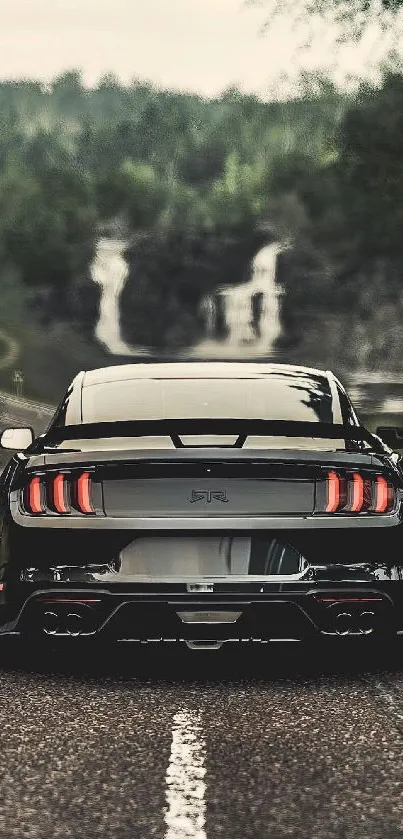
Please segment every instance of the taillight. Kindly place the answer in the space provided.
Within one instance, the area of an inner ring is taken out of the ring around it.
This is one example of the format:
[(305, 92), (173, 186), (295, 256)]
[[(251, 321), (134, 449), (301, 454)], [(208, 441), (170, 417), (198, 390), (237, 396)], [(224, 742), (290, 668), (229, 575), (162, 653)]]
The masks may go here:
[(80, 512), (84, 514), (94, 514), (95, 511), (93, 505), (91, 498), (91, 478), (90, 473), (86, 472), (77, 479), (77, 506)]
[(33, 476), (22, 491), (21, 500), (25, 512), (31, 515), (46, 514), (68, 515), (78, 513), (84, 515), (96, 515), (102, 512), (98, 505), (94, 504), (92, 477), (89, 471), (81, 473), (64, 472), (51, 473)]
[(29, 513), (33, 515), (38, 515), (45, 512), (45, 502), (42, 482), (40, 476), (34, 476), (29, 482), (24, 494), (24, 506)]
[(364, 501), (364, 481), (362, 477), (359, 473), (354, 473), (348, 483), (351, 499), (349, 502), (349, 512), (358, 513), (363, 509)]
[(326, 513), (332, 513), (336, 512), (339, 506), (340, 502), (340, 479), (338, 474), (334, 472), (329, 472), (328, 474), (326, 486), (327, 488), (327, 496)]
[(385, 476), (375, 475), (371, 476), (363, 475), (359, 471), (339, 473), (335, 470), (330, 470), (327, 474), (325, 482), (325, 494), (320, 488), (322, 484), (317, 484), (317, 499), (315, 509), (317, 513), (342, 514), (359, 514), (363, 513), (384, 514), (389, 513), (394, 509), (396, 501), (394, 486)]
[(52, 496), (53, 505), (57, 513), (62, 514), (67, 514), (71, 512), (71, 510), (68, 498), (68, 486), (66, 477), (62, 472), (53, 479)]
[(387, 480), (382, 476), (377, 476), (376, 481), (374, 511), (378, 513), (384, 513), (393, 508), (394, 504), (394, 493), (393, 488)]

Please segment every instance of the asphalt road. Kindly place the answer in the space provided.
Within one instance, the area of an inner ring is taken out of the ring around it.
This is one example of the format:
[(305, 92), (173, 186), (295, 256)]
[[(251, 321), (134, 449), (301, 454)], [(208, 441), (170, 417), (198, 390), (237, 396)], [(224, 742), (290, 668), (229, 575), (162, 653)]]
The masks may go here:
[(288, 652), (266, 647), (252, 655), (248, 650), (176, 653), (170, 650), (123, 648), (116, 650), (33, 654), (15, 644), (0, 647), (1, 662), (0, 673), (0, 838), (36, 838), (171, 839), (286, 839), (396, 839), (403, 836), (403, 650), (396, 656), (309, 656), (295, 649)]

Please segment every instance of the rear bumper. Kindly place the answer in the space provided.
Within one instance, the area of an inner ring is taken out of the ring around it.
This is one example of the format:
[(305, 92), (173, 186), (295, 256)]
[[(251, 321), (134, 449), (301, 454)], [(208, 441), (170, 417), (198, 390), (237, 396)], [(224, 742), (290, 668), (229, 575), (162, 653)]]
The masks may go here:
[(397, 509), (392, 513), (380, 516), (374, 515), (330, 515), (309, 513), (294, 515), (254, 515), (250, 513), (220, 516), (207, 513), (203, 515), (160, 515), (129, 517), (112, 516), (80, 517), (71, 515), (67, 518), (60, 515), (36, 517), (23, 514), (18, 506), (17, 493), (11, 493), (11, 514), (14, 524), (25, 529), (48, 531), (65, 531), (67, 527), (73, 531), (123, 531), (168, 532), (211, 531), (256, 531), (275, 530), (280, 531), (296, 529), (301, 530), (334, 530), (336, 526), (338, 530), (358, 530), (394, 528), (402, 523), (400, 496)]
[(191, 646), (219, 646), (226, 642), (312, 642), (319, 638), (359, 638), (393, 636), (403, 632), (403, 585), (396, 581), (393, 586), (397, 595), (393, 597), (384, 588), (343, 586), (267, 592), (246, 591), (220, 592), (211, 591), (188, 594), (159, 591), (114, 591), (92, 587), (78, 589), (66, 586), (38, 589), (28, 596), (18, 614), (0, 627), (0, 635), (15, 634), (32, 638), (62, 637), (75, 639), (97, 637), (104, 640), (150, 642), (183, 642)]

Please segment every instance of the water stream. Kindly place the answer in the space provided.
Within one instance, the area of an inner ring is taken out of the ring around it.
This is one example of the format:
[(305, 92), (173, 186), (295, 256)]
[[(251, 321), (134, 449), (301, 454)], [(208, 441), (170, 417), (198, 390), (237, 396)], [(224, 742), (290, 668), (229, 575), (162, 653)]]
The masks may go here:
[(102, 238), (98, 241), (96, 255), (91, 270), (92, 280), (101, 287), (101, 296), (98, 322), (95, 331), (95, 336), (100, 343), (104, 345), (109, 352), (116, 355), (126, 355), (131, 356), (135, 354), (133, 349), (122, 340), (120, 325), (120, 296), (129, 272), (128, 265), (124, 257), (124, 252), (128, 244), (123, 240)]
[[(251, 269), (251, 279), (243, 284), (223, 287), (206, 297), (202, 303), (202, 311), (204, 315), (206, 327), (206, 339), (193, 350), (192, 355), (209, 356), (223, 356), (235, 358), (243, 358), (253, 356), (273, 357), (276, 353), (275, 342), (281, 335), (280, 312), (280, 298), (282, 290), (276, 283), (276, 274), (277, 258), (282, 246), (278, 242), (262, 247), (254, 257)], [(220, 323), (227, 336), (222, 340), (218, 339)]]

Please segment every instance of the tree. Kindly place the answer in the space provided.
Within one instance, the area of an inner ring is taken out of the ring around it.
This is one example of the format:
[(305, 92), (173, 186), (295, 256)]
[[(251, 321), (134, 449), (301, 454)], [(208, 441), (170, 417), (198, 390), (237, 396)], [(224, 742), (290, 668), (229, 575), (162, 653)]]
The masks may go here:
[(381, 89), (361, 96), (356, 104), (352, 105), (346, 114), (341, 126), (340, 139), (339, 179), (343, 197), (344, 211), (348, 229), (352, 232), (361, 260), (376, 255), (391, 258), (403, 255), (402, 231), (403, 221), (403, 172), (401, 163), (403, 154), (403, 78), (399, 75), (390, 74), (385, 80)]
[(397, 16), (403, 8), (403, 0), (297, 0), (248, 0), (250, 5), (257, 5), (267, 7), (269, 14), (266, 23), (267, 28), (277, 16), (291, 15), (297, 23), (308, 24), (319, 17), (335, 24), (339, 27), (340, 39), (344, 41), (360, 39), (370, 24), (377, 23), (384, 30), (392, 30), (395, 25)]
[(90, 185), (76, 170), (62, 172), (56, 169), (50, 169), (35, 176), (15, 168), (6, 172), (0, 180), (0, 241), (8, 260), (19, 269), (22, 280), (31, 287), (60, 287), (68, 296), (68, 284), (86, 270), (92, 256), (95, 233), (95, 216)]
[(234, 232), (238, 231), (243, 235), (248, 234), (261, 214), (264, 204), (261, 188), (264, 183), (264, 164), (260, 161), (254, 164), (242, 163), (236, 153), (230, 152), (226, 161), (223, 176), (213, 184), (208, 196), (208, 205), (213, 229), (226, 232)]
[(85, 96), (85, 92), (83, 86), (81, 72), (78, 70), (71, 70), (62, 74), (55, 79), (51, 86), (51, 97), (57, 108), (64, 116), (74, 116), (81, 111)]
[(98, 214), (104, 219), (122, 213), (126, 215), (133, 230), (144, 229), (152, 229), (156, 224), (166, 203), (167, 197), (167, 186), (150, 164), (136, 163), (128, 158), (117, 170), (110, 171), (98, 180), (96, 189), (98, 201)]

